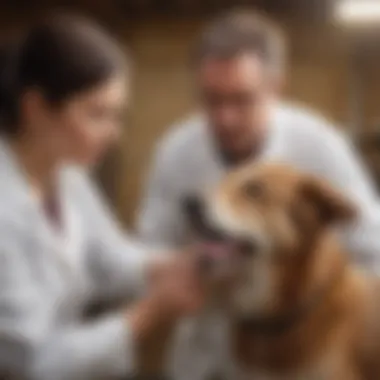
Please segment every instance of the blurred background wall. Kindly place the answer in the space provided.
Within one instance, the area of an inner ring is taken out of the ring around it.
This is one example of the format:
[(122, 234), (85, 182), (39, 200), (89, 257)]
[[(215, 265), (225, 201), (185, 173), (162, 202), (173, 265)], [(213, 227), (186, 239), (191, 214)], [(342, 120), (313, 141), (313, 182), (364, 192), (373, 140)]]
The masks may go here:
[(221, 10), (243, 5), (262, 9), (279, 21), (288, 35), (290, 47), (289, 82), (286, 91), (288, 97), (311, 106), (337, 122), (337, 126), (344, 129), (349, 133), (362, 133), (376, 127), (376, 123), (380, 121), (380, 55), (376, 44), (377, 34), (374, 30), (354, 31), (342, 28), (334, 22), (331, 16), (333, 0), (267, 0), (263, 1), (205, 0), (94, 0), (61, 1), (54, 0), (1, 0), (0, 5), (0, 34), (5, 39), (21, 29), (41, 13), (47, 10), (67, 10), (80, 12), (95, 18), (113, 33), (124, 47), (132, 52), (135, 64), (132, 106), (125, 123), (125, 133), (119, 147), (112, 152), (100, 169), (98, 177), (122, 221), (131, 226), (141, 197), (141, 191), (155, 144), (172, 123), (185, 117), (195, 109), (194, 92), (188, 61), (189, 51), (203, 24), (214, 14)]

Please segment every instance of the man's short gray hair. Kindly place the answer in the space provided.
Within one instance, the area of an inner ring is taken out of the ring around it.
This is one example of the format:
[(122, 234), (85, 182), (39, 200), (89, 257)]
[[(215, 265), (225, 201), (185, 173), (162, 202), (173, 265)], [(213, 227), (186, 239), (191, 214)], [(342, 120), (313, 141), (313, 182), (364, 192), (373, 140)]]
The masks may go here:
[(212, 21), (205, 29), (201, 35), (195, 51), (195, 63), (199, 63), (208, 58), (216, 58), (225, 59), (232, 58), (240, 54), (251, 53), (257, 55), (264, 63), (267, 67), (277, 73), (281, 73), (284, 71), (286, 62), (286, 43), (284, 35), (281, 29), (273, 22), (261, 14), (250, 10), (238, 10), (223, 14)]

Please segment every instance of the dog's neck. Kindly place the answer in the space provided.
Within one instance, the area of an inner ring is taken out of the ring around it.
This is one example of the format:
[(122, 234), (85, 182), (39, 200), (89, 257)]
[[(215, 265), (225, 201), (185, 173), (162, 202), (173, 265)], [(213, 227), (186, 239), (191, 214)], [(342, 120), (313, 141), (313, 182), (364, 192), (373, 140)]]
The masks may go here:
[(290, 368), (295, 361), (300, 362), (309, 355), (311, 347), (316, 347), (318, 341), (322, 343), (331, 330), (333, 331), (338, 322), (349, 314), (347, 310), (353, 305), (347, 305), (347, 298), (343, 294), (352, 277), (352, 271), (346, 260), (344, 253), (330, 236), (326, 236), (315, 247), (316, 251), (311, 254), (317, 255), (314, 262), (305, 275), (305, 282), (300, 284), (300, 288), (293, 300), (272, 312), (260, 318), (253, 318), (249, 321), (237, 322), (233, 327), (235, 354), (239, 362), (251, 367), (256, 363), (267, 364), (268, 368)]
[(325, 298), (327, 293), (337, 284), (341, 281), (342, 272), (337, 275), (337, 277), (332, 279), (327, 283), (316, 290), (314, 294), (307, 299), (300, 303), (290, 310), (285, 311), (263, 317), (254, 317), (237, 321), (236, 326), (237, 328), (242, 330), (247, 334), (253, 334), (259, 336), (275, 337), (280, 336), (298, 327), (314, 311)]
[[(262, 335), (281, 335), (298, 326), (301, 323), (323, 303), (324, 303), (344, 279), (348, 269), (347, 259), (345, 255), (332, 234), (326, 234), (322, 239), (318, 239), (318, 242), (314, 244), (310, 243), (308, 248), (309, 252), (303, 252), (297, 255), (301, 261), (291, 260), (294, 267), (278, 290), (278, 298), (276, 307), (261, 315), (237, 322), (237, 326), (247, 332)], [(302, 258), (308, 256), (304, 261)]]

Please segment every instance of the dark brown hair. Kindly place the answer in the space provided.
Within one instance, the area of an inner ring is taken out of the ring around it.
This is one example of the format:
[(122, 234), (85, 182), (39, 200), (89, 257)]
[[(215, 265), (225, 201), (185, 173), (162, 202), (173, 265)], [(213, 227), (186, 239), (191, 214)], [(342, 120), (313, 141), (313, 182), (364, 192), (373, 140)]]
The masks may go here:
[(4, 45), (0, 55), (0, 113), (1, 117), (0, 130), (3, 134), (12, 135), (18, 134), (19, 106), (20, 98), (27, 89), (38, 88), (52, 105), (58, 105), (69, 98), (78, 93), (95, 87), (110, 78), (118, 70), (122, 70), (124, 65), (124, 58), (119, 48), (113, 39), (105, 33), (95, 24), (78, 16), (70, 15), (54, 14), (44, 18), (27, 30), (24, 36), (19, 41)]
[(226, 59), (232, 58), (238, 55), (246, 53), (253, 53), (260, 57), (266, 65), (277, 70), (282, 70), (285, 62), (285, 39), (283, 33), (277, 25), (263, 15), (251, 10), (236, 10), (222, 14), (212, 21), (205, 29), (201, 35), (195, 50), (194, 59), (197, 64), (208, 57)]

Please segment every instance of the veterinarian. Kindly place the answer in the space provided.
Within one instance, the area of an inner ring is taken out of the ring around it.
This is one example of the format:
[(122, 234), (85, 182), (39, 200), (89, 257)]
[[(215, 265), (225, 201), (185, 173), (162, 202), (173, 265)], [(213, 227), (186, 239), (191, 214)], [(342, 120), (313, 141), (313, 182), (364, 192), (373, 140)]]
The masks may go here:
[(343, 240), (353, 257), (367, 269), (380, 271), (380, 211), (375, 191), (368, 176), (346, 138), (328, 121), (310, 110), (283, 102), (281, 97), (286, 75), (286, 47), (281, 31), (267, 19), (250, 12), (232, 12), (219, 17), (206, 27), (194, 52), (193, 61), (195, 82), (198, 90), (201, 112), (173, 127), (160, 143), (154, 158), (145, 196), (138, 222), (139, 235), (146, 242), (170, 246), (182, 244), (187, 238), (186, 222), (182, 211), (182, 202), (188, 196), (203, 190), (217, 182), (229, 168), (246, 161), (271, 160), (287, 162), (305, 171), (323, 177), (342, 190), (356, 203), (358, 210), (358, 219), (354, 226), (348, 226), (341, 230)]
[[(196, 274), (191, 265), (172, 259), (165, 263), (152, 260), (152, 255), (121, 232), (85, 172), (100, 160), (104, 153), (119, 137), (122, 112), (128, 101), (127, 86), (128, 74), (125, 60), (113, 40), (88, 21), (68, 16), (53, 16), (31, 27), (22, 39), (2, 53), (0, 89), (0, 179), (0, 376), (7, 379), (58, 380), (121, 378), (135, 371), (135, 348), (164, 320), (193, 312), (201, 303), (201, 291), (197, 288)], [(140, 292), (148, 285), (149, 274), (157, 273), (160, 267), (167, 275), (156, 283), (143, 300), (128, 308), (87, 323), (81, 318), (85, 305), (93, 301), (121, 301)]]

